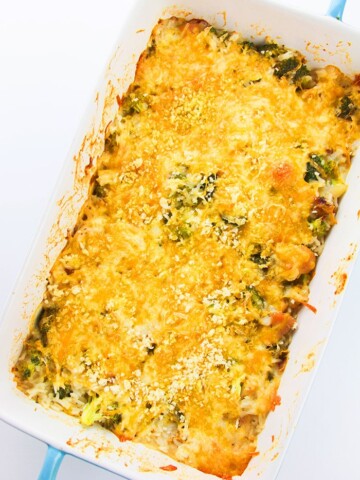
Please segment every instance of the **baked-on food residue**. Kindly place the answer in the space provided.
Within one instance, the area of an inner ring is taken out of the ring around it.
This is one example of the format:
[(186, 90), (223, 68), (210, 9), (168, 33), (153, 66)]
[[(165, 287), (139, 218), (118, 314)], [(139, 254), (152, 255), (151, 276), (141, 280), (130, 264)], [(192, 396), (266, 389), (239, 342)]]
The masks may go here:
[(310, 71), (302, 54), (268, 40), (260, 45), (243, 39), (239, 33), (216, 29), (204, 21), (173, 18), (159, 21), (138, 64), (134, 82), (121, 100), (117, 115), (108, 129), (105, 147), (90, 191), (71, 238), (53, 266), (41, 307), (14, 370), (19, 388), (36, 401), (78, 417), (83, 425), (101, 424), (123, 440), (139, 441), (195, 468), (224, 477), (241, 474), (256, 453), (257, 438), (268, 415), (281, 401), (277, 394), (299, 308), (308, 302), (308, 287), (326, 235), (335, 221), (338, 200), (347, 188), (344, 182), (360, 131), (360, 87), (333, 65)]

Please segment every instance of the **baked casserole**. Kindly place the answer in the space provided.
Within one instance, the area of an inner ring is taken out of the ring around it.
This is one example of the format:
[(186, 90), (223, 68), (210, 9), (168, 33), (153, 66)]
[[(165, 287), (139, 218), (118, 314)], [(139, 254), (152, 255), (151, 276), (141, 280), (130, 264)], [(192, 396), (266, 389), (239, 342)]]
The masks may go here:
[(99, 160), (89, 193), (73, 232), (52, 268), (44, 298), (14, 369), (18, 387), (36, 402), (78, 417), (84, 426), (96, 423), (113, 431), (122, 441), (131, 440), (147, 445), (197, 469), (223, 477), (242, 474), (256, 451), (256, 442), (268, 414), (281, 402), (277, 392), (300, 307), (308, 306), (309, 284), (326, 236), (334, 223), (339, 199), (346, 190), (345, 178), (360, 134), (360, 79), (347, 77), (334, 65), (311, 71), (302, 54), (270, 40), (258, 45), (236, 33), (216, 28), (203, 21), (174, 18), (159, 21), (137, 65), (135, 80), (120, 101), (117, 115), (107, 129), (104, 152)]

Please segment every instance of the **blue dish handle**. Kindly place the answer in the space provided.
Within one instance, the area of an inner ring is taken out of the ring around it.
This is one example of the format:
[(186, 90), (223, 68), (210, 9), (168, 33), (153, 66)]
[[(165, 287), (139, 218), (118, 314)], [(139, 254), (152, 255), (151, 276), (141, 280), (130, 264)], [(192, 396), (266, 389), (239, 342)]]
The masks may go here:
[(341, 21), (346, 3), (347, 0), (332, 0), (328, 10), (327, 15)]
[(39, 475), (38, 480), (55, 480), (60, 466), (65, 454), (61, 451), (49, 445), (42, 469)]

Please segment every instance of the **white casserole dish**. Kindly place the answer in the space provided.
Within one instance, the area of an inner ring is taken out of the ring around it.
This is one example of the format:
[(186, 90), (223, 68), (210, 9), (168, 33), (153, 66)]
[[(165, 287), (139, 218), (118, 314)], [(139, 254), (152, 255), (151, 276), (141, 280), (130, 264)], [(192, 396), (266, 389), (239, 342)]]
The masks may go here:
[[(160, 466), (173, 462), (138, 445), (121, 445), (122, 450), (130, 455), (128, 459), (124, 453), (118, 460), (116, 450), (119, 446), (117, 439), (113, 443), (113, 453), (110, 446), (102, 451), (97, 460), (90, 445), (87, 452), (81, 448), (87, 441), (74, 441), (81, 436), (91, 438), (94, 445), (111, 440), (112, 436), (96, 429), (84, 431), (73, 419), (45, 411), (22, 396), (14, 387), (9, 370), (28, 328), (28, 319), (41, 299), (47, 270), (62, 247), (66, 230), (74, 224), (78, 207), (82, 202), (91, 170), (84, 176), (84, 168), (89, 162), (89, 155), (96, 156), (97, 145), (84, 145), (75, 173), (70, 155), (56, 193), (56, 200), (63, 198), (59, 209), (55, 201), (40, 232), (39, 239), (29, 260), (1, 328), (3, 348), (0, 354), (0, 380), (3, 387), (0, 402), (0, 415), (4, 420), (65, 451), (75, 454), (80, 451), (83, 457), (131, 478), (160, 478), (160, 471), (155, 466), (153, 475), (138, 471), (137, 455), (141, 455), (142, 471), (150, 468), (150, 457), (152, 464)], [(316, 328), (312, 312), (303, 311), (299, 319), (300, 329), (293, 342), (288, 366), (283, 379), (280, 391), (283, 403), (270, 417), (259, 443), (260, 455), (253, 461), (249, 470), (243, 477), (247, 479), (257, 478), (260, 472), (264, 479), (274, 478), (279, 462), (279, 456), (273, 461), (269, 461), (283, 450), (289, 438), (289, 432), (302, 404), (308, 387), (313, 377), (314, 370), (304, 371), (310, 366), (308, 355), (314, 353), (310, 362), (317, 362), (331, 329), (341, 295), (334, 296), (335, 285), (329, 282), (331, 276), (341, 265), (348, 273), (353, 262), (341, 262), (352, 252), (359, 240), (359, 231), (356, 208), (359, 203), (359, 195), (355, 187), (355, 180), (359, 171), (359, 162), (355, 161), (348, 181), (351, 186), (342, 203), (339, 214), (339, 224), (334, 228), (318, 266), (318, 273), (313, 282), (311, 303), (317, 307)], [(320, 51), (326, 61), (337, 65), (346, 71), (360, 70), (360, 65), (355, 63), (356, 45), (359, 40), (359, 34), (331, 19), (319, 19), (306, 15), (302, 15), (265, 2), (248, 0), (240, 5), (233, 1), (222, 2), (221, 9), (226, 9), (226, 27), (239, 29), (244, 35), (253, 35), (265, 28), (263, 34), (281, 35), (281, 40), (290, 47), (305, 51), (306, 40), (311, 42), (309, 58), (315, 60)], [(158, 1), (150, 7), (144, 2), (138, 2), (132, 18), (120, 38), (123, 49), (117, 52), (99, 90), (99, 101), (93, 106), (92, 113), (82, 131), (86, 133), (94, 130), (90, 137), (98, 134), (100, 150), (104, 126), (108, 121), (101, 122), (106, 86), (110, 78), (121, 95), (131, 80), (131, 74), (139, 54), (143, 49), (152, 28), (166, 6), (172, 2)], [(218, 2), (197, 1), (193, 16), (201, 16), (222, 26), (225, 18), (223, 12), (217, 13), (219, 9)], [(203, 478), (207, 476), (179, 466), (178, 472), (171, 472), (171, 478)], [(342, 46), (336, 47), (339, 39), (352, 42), (349, 53), (355, 60), (350, 64)], [(179, 9), (189, 11), (194, 2), (184, 1), (177, 4)], [(83, 134), (79, 134), (72, 153), (76, 154), (82, 141)], [(329, 53), (323, 52), (317, 47), (323, 44)], [(65, 444), (72, 436), (73, 446)], [(132, 461), (128, 470), (123, 464)], [(118, 82), (117, 77), (124, 77), (125, 81)], [(177, 9), (171, 9), (167, 13), (176, 13)], [(122, 68), (130, 63), (130, 70)], [(277, 442), (270, 442), (273, 434)], [(107, 118), (111, 118), (111, 112), (107, 111)], [(142, 28), (144, 32), (134, 33)], [(73, 182), (76, 186), (73, 196)], [(72, 179), (76, 173), (76, 183)], [(116, 458), (116, 464), (110, 457)]]

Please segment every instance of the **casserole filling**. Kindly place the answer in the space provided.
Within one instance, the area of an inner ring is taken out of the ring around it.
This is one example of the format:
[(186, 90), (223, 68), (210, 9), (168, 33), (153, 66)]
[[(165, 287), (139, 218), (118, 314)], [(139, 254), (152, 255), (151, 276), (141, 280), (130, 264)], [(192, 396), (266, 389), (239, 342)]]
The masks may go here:
[(105, 148), (88, 196), (72, 235), (51, 270), (44, 298), (14, 371), (18, 387), (37, 402), (78, 417), (83, 425), (99, 424), (113, 431), (120, 439), (141, 442), (191, 466), (219, 476), (241, 475), (256, 452), (256, 441), (268, 414), (281, 402), (277, 392), (300, 306), (307, 304), (310, 281), (325, 238), (335, 221), (338, 199), (346, 191), (345, 179), (360, 131), (360, 78), (350, 79), (333, 66), (310, 71), (302, 54), (268, 40), (259, 46), (243, 39), (239, 33), (216, 29), (204, 21), (173, 18), (159, 21), (138, 63), (135, 80), (119, 103), (118, 114), (107, 130)]

